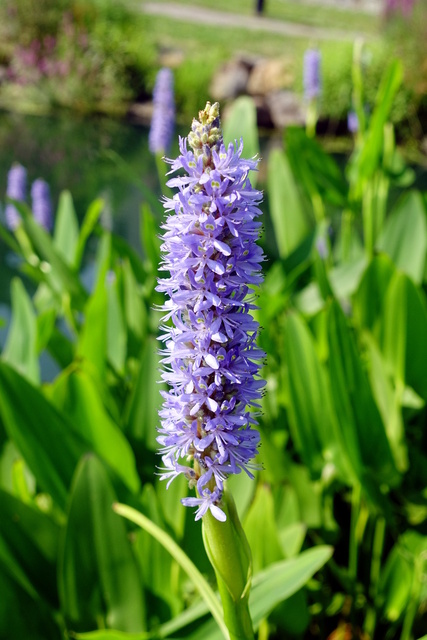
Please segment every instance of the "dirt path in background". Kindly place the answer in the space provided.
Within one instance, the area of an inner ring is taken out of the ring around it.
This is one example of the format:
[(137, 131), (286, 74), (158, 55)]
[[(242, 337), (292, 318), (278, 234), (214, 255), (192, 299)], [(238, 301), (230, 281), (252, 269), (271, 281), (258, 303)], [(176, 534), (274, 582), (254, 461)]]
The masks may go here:
[(241, 28), (253, 31), (264, 31), (270, 33), (274, 33), (285, 36), (310, 38), (316, 40), (348, 41), (360, 37), (367, 38), (366, 34), (360, 32), (323, 27), (319, 27), (284, 21), (261, 16), (252, 16), (221, 12), (200, 7), (160, 2), (148, 2), (140, 5), (142, 12), (152, 15), (164, 16), (175, 20), (228, 28)]

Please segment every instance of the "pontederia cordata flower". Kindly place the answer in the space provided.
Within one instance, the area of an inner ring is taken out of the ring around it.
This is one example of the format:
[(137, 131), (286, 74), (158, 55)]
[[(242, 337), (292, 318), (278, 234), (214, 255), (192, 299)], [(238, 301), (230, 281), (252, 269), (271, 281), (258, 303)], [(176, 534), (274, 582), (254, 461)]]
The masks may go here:
[(170, 481), (182, 473), (197, 490), (197, 497), (183, 498), (183, 505), (198, 507), (196, 519), (201, 518), (208, 509), (219, 520), (226, 519), (220, 505), (227, 475), (245, 471), (251, 477), (256, 466), (253, 461), (259, 444), (259, 434), (256, 428), (256, 412), (264, 383), (258, 376), (264, 354), (256, 345), (259, 326), (250, 313), (255, 307), (252, 287), (261, 284), (262, 249), (256, 244), (261, 228), (259, 204), (263, 195), (251, 186), (248, 173), (256, 169), (257, 160), (242, 159), (243, 143), (224, 145), (220, 126), (219, 105), (207, 103), (206, 107), (193, 122), (188, 138), (179, 140), (181, 155), (170, 163), (173, 171), (185, 170), (183, 174), (169, 180), (168, 186), (179, 189), (174, 197), (164, 199), (164, 207), (169, 214), (164, 224), (161, 269), (170, 273), (170, 278), (160, 279), (157, 289), (169, 297), (163, 307), (165, 312), (162, 339), (165, 344), (162, 351), (164, 370), (162, 376), (171, 388), (163, 393), (164, 403), (160, 412), (161, 422), (159, 441), (162, 446), (163, 476)]

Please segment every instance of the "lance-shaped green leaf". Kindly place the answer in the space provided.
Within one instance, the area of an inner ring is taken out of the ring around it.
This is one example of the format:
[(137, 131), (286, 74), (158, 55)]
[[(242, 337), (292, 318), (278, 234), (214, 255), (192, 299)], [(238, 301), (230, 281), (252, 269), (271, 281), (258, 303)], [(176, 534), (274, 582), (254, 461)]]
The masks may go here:
[(97, 273), (95, 289), (84, 308), (84, 323), (79, 336), (79, 340), (77, 348), (77, 356), (86, 359), (94, 365), (101, 380), (104, 378), (106, 369), (107, 347), (107, 314), (108, 308), (107, 285), (107, 276), (111, 258), (111, 235), (105, 234), (102, 239), (98, 249), (97, 262)]
[[(293, 558), (274, 563), (254, 576), (249, 602), (254, 628), (257, 629), (261, 621), (280, 603), (299, 591), (310, 579), (316, 572), (320, 570), (331, 557), (333, 552), (333, 548), (325, 545), (310, 549)], [(216, 630), (211, 620), (209, 621), (188, 637), (188, 640), (217, 640)]]
[(75, 467), (82, 454), (91, 449), (86, 440), (75, 431), (67, 416), (63, 415), (44, 397), (42, 393), (6, 364), (0, 362), (0, 416), (8, 434), (18, 448), (42, 489), (50, 494), (59, 507), (64, 508)]
[(64, 259), (61, 253), (55, 245), (50, 235), (36, 221), (29, 210), (24, 204), (16, 202), (15, 205), (18, 209), (23, 221), (25, 231), (39, 257), (45, 264), (39, 265), (44, 279), (55, 293), (60, 296), (66, 295), (71, 297), (74, 301), (77, 307), (81, 308), (86, 299), (87, 295), (77, 275), (70, 267)]
[(329, 379), (319, 360), (312, 336), (302, 320), (297, 314), (290, 314), (287, 318), (285, 328), (285, 350), (289, 401), (288, 412), (292, 436), (298, 450), (313, 477), (320, 476), (326, 462), (332, 462), (340, 472), (341, 476), (348, 480), (351, 473), (341, 441), (337, 418), (331, 396)]
[(157, 451), (158, 445), (156, 441), (158, 421), (158, 412), (163, 401), (159, 391), (163, 388), (158, 382), (159, 359), (158, 348), (155, 338), (148, 338), (142, 350), (139, 360), (139, 367), (133, 387), (125, 410), (124, 423), (124, 429), (128, 437), (144, 443), (145, 447), (153, 451)]
[(411, 277), (415, 283), (420, 284), (423, 279), (426, 260), (427, 238), (427, 225), (426, 212), (421, 194), (414, 190), (400, 199), (385, 223), (383, 231), (378, 242), (377, 248), (390, 256), (396, 267)]
[[(243, 524), (250, 548), (252, 553), (254, 572), (258, 571), (262, 569), (276, 561), (284, 559), (279, 540), (279, 535), (274, 512), (274, 505), (271, 487), (263, 483), (259, 483), (252, 503)], [(260, 522), (263, 522), (263, 535), (261, 535), (259, 530)]]
[(125, 368), (127, 345), (127, 335), (123, 311), (120, 301), (118, 282), (115, 272), (112, 272), (106, 280), (107, 296), (107, 356), (108, 360), (113, 367), (120, 375), (124, 376)]
[(0, 510), (2, 514), (0, 521), (0, 536), (8, 551), (9, 561), (17, 564), (33, 587), (33, 593), (37, 593), (48, 601), (52, 607), (57, 607), (58, 601), (56, 585), (56, 558), (60, 528), (51, 518), (34, 507), (26, 504), (4, 491), (0, 489)]
[(68, 265), (73, 266), (74, 262), (79, 233), (79, 229), (78, 220), (75, 211), (71, 193), (67, 190), (63, 190), (60, 195), (58, 207), (55, 219), (55, 225), (53, 237), (54, 246)]
[(400, 86), (403, 75), (403, 67), (400, 60), (394, 60), (390, 64), (383, 76), (376, 98), (375, 108), (373, 113), (362, 149), (358, 155), (354, 157), (353, 166), (357, 173), (357, 195), (361, 198), (365, 181), (371, 177), (380, 165), (381, 157), (384, 141), (384, 126), (389, 118), (391, 109), (395, 95)]
[(5, 638), (40, 640), (60, 640), (61, 632), (57, 625), (51, 612), (43, 601), (36, 596), (31, 597), (13, 577), (5, 566), (0, 566), (0, 590), (1, 596), (0, 637)]
[(80, 433), (82, 437), (90, 443), (90, 449), (96, 453), (105, 460), (131, 491), (136, 493), (139, 489), (140, 483), (136, 470), (135, 459), (131, 447), (120, 429), (107, 412), (102, 402), (102, 391), (85, 368), (76, 366), (64, 372), (53, 383), (50, 393), (53, 402), (72, 422), (76, 431)]
[[(252, 158), (259, 155), (259, 147), (256, 108), (252, 98), (248, 96), (241, 96), (234, 101), (228, 113), (224, 123), (224, 141), (227, 146), (230, 142), (238, 144), (242, 137), (245, 143), (245, 157)], [(253, 186), (256, 186), (257, 176), (257, 172), (250, 172), (250, 179)]]
[(32, 305), (31, 300), (27, 293), (21, 280), (17, 278), (13, 278), (11, 286), (12, 310), (11, 323), (6, 343), (2, 355), (2, 359), (13, 367), (29, 380), (35, 383), (39, 382), (40, 376), (37, 348), (37, 328), (36, 317)]
[(346, 446), (348, 456), (359, 479), (362, 484), (372, 484), (373, 489), (380, 482), (390, 486), (396, 485), (399, 481), (399, 475), (396, 469), (390, 446), (378, 408), (375, 402), (366, 372), (363, 367), (354, 341), (342, 310), (334, 301), (330, 306), (328, 320), (329, 351), (330, 355), (329, 364), (333, 399), (337, 415), (339, 415), (343, 441)]
[(104, 202), (100, 197), (91, 203), (88, 208), (82, 223), (75, 249), (73, 259), (73, 264), (76, 270), (80, 268), (86, 243), (90, 235), (95, 227), (102, 212), (104, 204)]
[(309, 232), (309, 228), (303, 210), (293, 174), (287, 158), (281, 150), (273, 149), (269, 155), (268, 168), (268, 192), (270, 207), (270, 213), (280, 257), (285, 258), (295, 249), (299, 246)]
[(228, 630), (224, 623), (220, 602), (204, 577), (186, 554), (182, 550), (174, 540), (154, 523), (141, 513), (132, 508), (122, 504), (115, 504), (114, 509), (117, 513), (127, 518), (142, 528), (155, 538), (165, 547), (191, 579), (194, 585), (202, 597), (224, 637), (228, 640)]
[(427, 305), (425, 296), (422, 290), (417, 288), (412, 281), (405, 274), (396, 272), (388, 288), (385, 303), (382, 324), (382, 344), (383, 352), (394, 373), (395, 377), (402, 385), (412, 387), (421, 398), (427, 399)]
[(294, 174), (312, 200), (317, 196), (334, 206), (346, 207), (348, 188), (340, 169), (331, 155), (325, 152), (316, 140), (307, 136), (305, 130), (299, 127), (287, 127), (285, 134), (285, 142), (286, 152)]
[(374, 257), (368, 265), (353, 299), (353, 310), (356, 321), (360, 327), (368, 329), (376, 336), (378, 336), (379, 330), (379, 325), (383, 317), (383, 312), (388, 286), (395, 272), (395, 268), (389, 257), (385, 255), (380, 255)]
[(144, 631), (146, 615), (143, 590), (140, 581), (137, 564), (132, 551), (124, 522), (111, 508), (116, 498), (107, 473), (100, 460), (92, 455), (86, 455), (76, 469), (71, 491), (67, 523), (64, 532), (59, 564), (59, 586), (61, 609), (71, 628), (80, 629), (97, 628), (102, 619), (102, 626), (123, 631), (136, 632)]
[(403, 394), (404, 388), (400, 385), (393, 386), (383, 358), (378, 346), (370, 335), (366, 333), (364, 340), (369, 358), (369, 375), (373, 392), (383, 420), (397, 468), (402, 473), (406, 471), (408, 467), (408, 455), (402, 414)]

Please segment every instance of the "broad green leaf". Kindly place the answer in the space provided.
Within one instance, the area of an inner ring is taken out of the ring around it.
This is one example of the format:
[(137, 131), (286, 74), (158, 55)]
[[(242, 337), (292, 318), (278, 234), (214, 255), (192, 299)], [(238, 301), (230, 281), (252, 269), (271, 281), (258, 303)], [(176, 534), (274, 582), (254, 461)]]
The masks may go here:
[(304, 187), (308, 195), (312, 200), (317, 196), (334, 206), (345, 207), (347, 200), (347, 192), (348, 188), (340, 169), (331, 155), (325, 152), (315, 139), (307, 137), (305, 130), (299, 127), (287, 127), (285, 134), (285, 144), (286, 152), (294, 174), (298, 180)]
[(60, 195), (57, 213), (55, 219), (55, 225), (53, 237), (54, 245), (57, 250), (68, 265), (73, 266), (74, 262), (79, 233), (79, 228), (77, 219), (71, 194), (68, 190), (63, 190)]
[(413, 581), (413, 568), (400, 544), (396, 543), (389, 554), (381, 574), (380, 590), (384, 601), (384, 605), (383, 609), (385, 617), (393, 623), (400, 619), (408, 604), (410, 599)]
[[(231, 142), (239, 144), (241, 137), (244, 141), (244, 157), (250, 159), (259, 155), (259, 147), (256, 108), (252, 98), (248, 96), (241, 96), (234, 101), (223, 124), (224, 138), (224, 142), (226, 146)], [(254, 187), (257, 181), (257, 176), (256, 172), (250, 172), (250, 181)]]
[[(263, 483), (259, 483), (257, 487), (254, 499), (243, 523), (245, 532), (252, 552), (253, 568), (254, 573), (264, 568), (275, 561), (283, 559), (283, 554), (280, 545), (274, 511), (274, 503), (270, 487)], [(263, 522), (263, 533), (261, 536), (259, 529), (260, 522)]]
[(313, 476), (320, 477), (326, 461), (333, 462), (340, 471), (342, 476), (348, 478), (349, 470), (345, 460), (345, 452), (342, 447), (337, 418), (331, 398), (329, 381), (326, 372), (320, 363), (311, 334), (298, 314), (291, 314), (287, 317), (285, 335), (285, 351), (289, 399), (288, 413), (292, 436), (296, 446)]
[(360, 177), (358, 187), (360, 196), (362, 193), (364, 181), (372, 176), (379, 166), (383, 149), (384, 137), (384, 127), (389, 117), (394, 98), (402, 80), (403, 74), (403, 66), (400, 60), (394, 60), (390, 64), (383, 76), (376, 98), (376, 104), (372, 115), (364, 144), (356, 159), (357, 169)]
[(52, 404), (48, 402), (41, 392), (6, 364), (0, 362), (0, 416), (10, 437), (18, 448), (42, 489), (50, 494), (59, 507), (64, 508), (75, 467), (80, 458), (91, 446), (76, 432), (67, 417), (59, 412)]
[(111, 510), (116, 498), (107, 473), (100, 460), (91, 454), (83, 457), (76, 470), (71, 489), (68, 517), (63, 539), (59, 563), (59, 591), (62, 612), (72, 627), (77, 630), (98, 627), (100, 620), (105, 627), (132, 632), (144, 631), (146, 615), (143, 590), (140, 582), (137, 565), (130, 544), (124, 522)]
[(43, 600), (29, 595), (13, 578), (4, 566), (0, 566), (0, 637), (7, 639), (50, 640), (60, 640), (61, 632), (51, 613)]
[(333, 551), (332, 547), (326, 546), (318, 546), (303, 552), (296, 557), (278, 562), (273, 564), (254, 576), (249, 601), (251, 615), (255, 627), (269, 614), (276, 605), (301, 589), (315, 573), (321, 569), (328, 560), (332, 557)]
[(140, 216), (140, 225), (141, 245), (148, 261), (152, 272), (156, 274), (160, 261), (160, 246), (161, 242), (158, 237), (159, 233), (159, 228), (151, 209), (147, 202), (142, 204)]
[(7, 339), (1, 358), (12, 366), (30, 381), (34, 383), (38, 383), (40, 379), (40, 374), (37, 350), (37, 330), (36, 317), (32, 305), (31, 300), (27, 293), (21, 280), (17, 278), (13, 278), (11, 285), (12, 310), (11, 323)]
[(224, 623), (220, 602), (205, 579), (187, 555), (182, 550), (172, 538), (161, 529), (142, 514), (134, 509), (125, 505), (119, 504), (115, 504), (114, 509), (117, 513), (127, 518), (145, 530), (163, 545), (175, 559), (192, 581), (204, 600), (208, 608), (225, 638), (228, 638), (228, 631)]
[(86, 243), (89, 237), (96, 225), (104, 207), (104, 202), (100, 197), (91, 203), (88, 208), (82, 223), (73, 255), (73, 264), (76, 270), (80, 268)]
[(353, 299), (353, 312), (356, 320), (360, 327), (368, 329), (376, 336), (378, 336), (379, 324), (382, 319), (385, 300), (388, 287), (391, 280), (395, 272), (395, 268), (389, 257), (385, 255), (380, 255), (374, 257), (367, 267), (363, 275), (358, 288)]
[(366, 346), (370, 364), (369, 373), (371, 384), (375, 397), (387, 434), (396, 465), (400, 472), (403, 473), (408, 469), (408, 455), (405, 437), (404, 427), (401, 407), (403, 396), (401, 386), (393, 387), (380, 351), (373, 339), (368, 334), (364, 336), (364, 342)]
[(426, 400), (427, 396), (427, 303), (423, 291), (415, 286), (411, 279), (402, 273), (395, 273), (387, 292), (384, 308), (382, 323), (382, 347), (385, 358), (391, 367), (395, 377), (401, 386), (412, 387), (416, 393)]
[[(139, 528), (135, 537), (135, 551), (140, 567), (140, 573), (144, 587), (163, 600), (168, 603), (171, 611), (176, 615), (182, 610), (183, 606), (182, 598), (178, 588), (179, 583), (177, 579), (177, 566), (175, 561), (162, 544), (146, 531)], [(141, 500), (141, 504), (147, 516), (153, 522), (161, 529), (165, 529), (165, 523), (161, 511), (162, 505), (159, 500), (152, 485), (145, 483)], [(178, 497), (177, 505), (180, 510), (185, 511)]]
[(61, 298), (64, 296), (70, 297), (78, 309), (81, 309), (86, 299), (87, 295), (77, 275), (69, 266), (56, 246), (55, 246), (51, 237), (36, 221), (27, 207), (21, 203), (15, 203), (22, 218), (26, 233), (31, 242), (43, 263), (39, 266), (45, 280), (55, 294)]
[(285, 558), (291, 558), (297, 556), (301, 549), (306, 535), (307, 529), (306, 525), (300, 522), (296, 522), (289, 525), (286, 528), (279, 530), (279, 541)]
[[(301, 589), (316, 572), (320, 570), (331, 557), (333, 552), (332, 548), (328, 546), (320, 546), (305, 551), (295, 558), (276, 562), (254, 576), (249, 599), (250, 611), (255, 631), (257, 629), (261, 621), (268, 616), (273, 609), (281, 602), (285, 600)], [(187, 640), (218, 640), (217, 632), (212, 621), (210, 620), (189, 636)]]
[(115, 272), (111, 272), (106, 280), (107, 296), (107, 354), (108, 360), (115, 370), (122, 376), (124, 376), (127, 346), (127, 335), (123, 312), (120, 301), (117, 278)]
[(427, 238), (427, 226), (426, 213), (420, 192), (412, 191), (401, 198), (384, 225), (383, 231), (379, 239), (377, 248), (390, 256), (396, 267), (412, 278), (415, 283), (420, 284), (423, 279), (426, 260)]
[(52, 519), (32, 506), (27, 505), (0, 489), (0, 509), (2, 516), (0, 520), (0, 537), (7, 546), (10, 557), (23, 571), (34, 588), (35, 592), (48, 601), (53, 607), (57, 607), (56, 576), (56, 558), (60, 528)]
[(111, 257), (111, 236), (108, 234), (104, 234), (98, 247), (96, 284), (94, 291), (86, 303), (84, 310), (84, 323), (79, 336), (79, 340), (77, 348), (77, 356), (86, 359), (93, 364), (101, 380), (105, 378), (107, 350), (107, 325), (108, 321), (107, 316), (108, 307), (107, 286), (107, 280)]
[(8, 439), (3, 446), (0, 458), (0, 487), (24, 501), (31, 502), (31, 497), (29, 501), (21, 495), (21, 489), (17, 492), (16, 479), (16, 466), (24, 465), (23, 471), (26, 490), (25, 491), (26, 497), (35, 495), (36, 482), (34, 477), (27, 466), (26, 466), (21, 454), (16, 447), (13, 441)]
[(80, 433), (82, 437), (90, 443), (90, 449), (98, 454), (101, 458), (105, 460), (131, 491), (135, 493), (140, 489), (140, 483), (136, 468), (134, 456), (131, 447), (118, 426), (111, 418), (103, 405), (101, 391), (94, 380), (85, 369), (77, 365), (62, 373), (54, 382), (50, 391), (51, 399), (57, 407), (73, 424), (76, 432)]
[(139, 359), (139, 368), (134, 386), (125, 410), (124, 429), (127, 435), (133, 439), (143, 442), (146, 448), (157, 452), (158, 446), (156, 439), (159, 422), (158, 411), (163, 401), (159, 391), (165, 387), (159, 384), (159, 364), (158, 346), (156, 340), (150, 337), (146, 341)]
[[(146, 632), (138, 633), (128, 633), (110, 629), (102, 629), (85, 633), (77, 633), (72, 635), (78, 640), (147, 640), (153, 637), (152, 634)], [(157, 637), (163, 638), (163, 635), (158, 635)]]
[(270, 213), (280, 257), (285, 258), (300, 245), (308, 233), (309, 229), (302, 207), (293, 175), (287, 158), (283, 152), (274, 148), (270, 153), (268, 163), (268, 179), (267, 183), (270, 207)]
[(378, 407), (375, 402), (366, 372), (363, 367), (353, 338), (342, 310), (334, 301), (330, 306), (328, 328), (330, 360), (329, 365), (331, 380), (332, 394), (336, 412), (339, 417), (342, 436), (342, 440), (345, 444), (348, 457), (352, 461), (352, 466), (361, 483), (376, 486), (381, 482), (392, 486), (399, 482), (399, 475), (396, 469), (388, 440)]
[[(347, 262), (339, 264), (331, 269), (328, 273), (328, 278), (331, 289), (335, 297), (339, 300), (348, 301), (358, 287), (366, 268), (367, 264), (365, 256), (359, 256)], [(295, 303), (298, 309), (304, 314), (310, 316), (317, 314), (325, 305), (325, 301), (321, 294), (319, 286), (316, 282), (310, 282), (302, 291), (295, 296)]]
[(140, 289), (130, 262), (126, 259), (122, 265), (122, 270), (124, 297), (124, 312), (127, 325), (130, 336), (131, 343), (139, 349), (143, 343), (145, 337), (147, 321), (145, 308), (142, 299)]

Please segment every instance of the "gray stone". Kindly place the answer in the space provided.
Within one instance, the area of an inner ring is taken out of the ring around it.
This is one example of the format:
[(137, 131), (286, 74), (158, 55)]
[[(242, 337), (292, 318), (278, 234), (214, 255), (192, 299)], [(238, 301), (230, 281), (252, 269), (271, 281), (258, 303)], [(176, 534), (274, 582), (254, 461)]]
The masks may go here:
[(304, 124), (305, 121), (303, 108), (300, 99), (294, 92), (287, 90), (281, 90), (283, 91), (272, 92), (265, 97), (265, 102), (270, 114), (271, 119), (274, 127), (281, 129), (289, 125)]
[(214, 99), (220, 101), (235, 98), (242, 94), (246, 93), (246, 89), (249, 73), (247, 66), (239, 60), (235, 60), (222, 65), (219, 70), (215, 73), (211, 83), (210, 92)]

